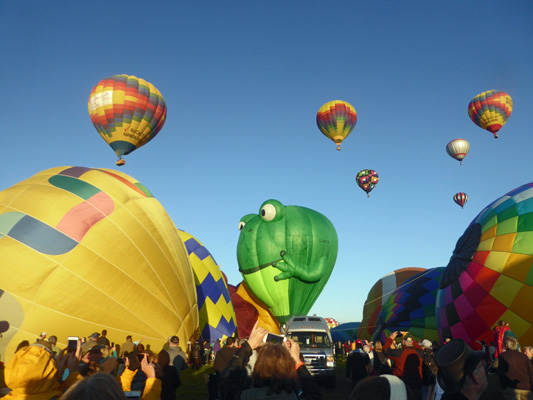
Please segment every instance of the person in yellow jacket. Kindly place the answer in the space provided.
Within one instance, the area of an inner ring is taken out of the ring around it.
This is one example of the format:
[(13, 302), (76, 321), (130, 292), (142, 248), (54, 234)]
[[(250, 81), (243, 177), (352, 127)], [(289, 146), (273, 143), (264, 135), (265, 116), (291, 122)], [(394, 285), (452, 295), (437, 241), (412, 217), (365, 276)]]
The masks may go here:
[[(141, 368), (147, 378), (145, 382), (145, 386), (142, 397), (142, 400), (160, 400), (161, 396), (162, 384), (161, 380), (156, 378), (154, 364), (148, 362), (148, 354), (145, 353), (141, 363)], [(131, 391), (131, 384), (134, 377), (138, 370), (132, 370), (129, 368), (129, 360), (126, 356), (125, 361), (125, 369), (119, 379), (123, 391)]]
[(6, 400), (43, 400), (58, 399), (62, 394), (61, 386), (58, 377), (58, 369), (51, 350), (42, 344), (37, 343), (32, 345), (21, 348), (6, 365), (5, 370), (5, 384), (12, 390), (3, 398)]

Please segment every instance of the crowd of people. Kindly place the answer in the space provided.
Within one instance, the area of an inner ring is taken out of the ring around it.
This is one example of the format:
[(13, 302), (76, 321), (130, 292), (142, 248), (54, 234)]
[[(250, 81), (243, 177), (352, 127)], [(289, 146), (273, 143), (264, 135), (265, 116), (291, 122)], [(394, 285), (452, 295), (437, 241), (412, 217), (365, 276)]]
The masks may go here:
[[(129, 335), (121, 346), (109, 341), (106, 330), (76, 340), (64, 349), (59, 349), (57, 337), (49, 336), (43, 331), (33, 344), (26, 340), (19, 344), (13, 357), (4, 365), (4, 384), (0, 391), (0, 396), (8, 400), (31, 399), (40, 400), (63, 399), (111, 399), (176, 400), (176, 390), (181, 386), (181, 373), (185, 368), (198, 369), (204, 364), (212, 365), (214, 372), (207, 377), (208, 400), (267, 399), (297, 399), (322, 400), (321, 388), (306, 368), (298, 343), (287, 337), (282, 343), (265, 343), (266, 329), (256, 325), (246, 340), (230, 337), (226, 339), (224, 346), (219, 340), (212, 343), (192, 339), (183, 350), (177, 336), (169, 337), (163, 348), (155, 352), (140, 339), (135, 341)], [(337, 357), (346, 360), (345, 374), (351, 385), (350, 400), (478, 400), (488, 387), (487, 373), (497, 374), (505, 399), (532, 400), (533, 378), (532, 347), (520, 347), (516, 336), (503, 320), (494, 330), (494, 341), (488, 345), (481, 341), (474, 350), (461, 339), (447, 339), (441, 344), (426, 339), (419, 342), (407, 331), (393, 332), (383, 343), (358, 340), (335, 344)]]

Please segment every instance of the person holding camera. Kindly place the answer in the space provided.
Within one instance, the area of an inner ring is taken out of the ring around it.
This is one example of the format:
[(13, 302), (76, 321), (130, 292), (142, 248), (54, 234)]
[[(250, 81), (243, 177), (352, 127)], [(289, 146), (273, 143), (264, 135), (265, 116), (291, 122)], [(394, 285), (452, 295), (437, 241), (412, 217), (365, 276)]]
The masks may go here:
[[(265, 328), (259, 327), (256, 322), (248, 340), (244, 342), (222, 373), (220, 377), (219, 388), (219, 400), (256, 399), (298, 399), (301, 395), (307, 400), (318, 400), (322, 399), (319, 387), (301, 360), (299, 344), (287, 337), (281, 343), (263, 342), (268, 332)], [(251, 382), (247, 379), (246, 366), (254, 349), (258, 351), (257, 357), (251, 377)]]

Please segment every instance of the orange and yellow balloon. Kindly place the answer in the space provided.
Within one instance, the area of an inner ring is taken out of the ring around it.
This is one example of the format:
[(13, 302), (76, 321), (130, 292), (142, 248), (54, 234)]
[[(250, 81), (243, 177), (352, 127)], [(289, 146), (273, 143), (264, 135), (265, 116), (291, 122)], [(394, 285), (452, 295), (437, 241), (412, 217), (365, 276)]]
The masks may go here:
[(357, 113), (353, 106), (345, 101), (336, 100), (324, 104), (319, 110), (316, 117), (317, 124), (320, 130), (324, 135), (337, 144), (337, 150), (341, 150), (340, 144), (352, 131), (357, 121)]
[(101, 136), (115, 152), (118, 158), (116, 165), (124, 165), (125, 161), (122, 157), (143, 146), (155, 137), (164, 125), (166, 118), (167, 110), (165, 101), (160, 92), (150, 83), (134, 76), (122, 75), (115, 75), (100, 81), (92, 90), (88, 102), (88, 108), (91, 120)]
[(506, 93), (502, 91), (490, 90), (477, 95), (469, 104), (468, 109), (468, 113), (472, 121), (477, 125), (493, 134), (494, 138), (498, 138), (497, 133), (507, 121), (513, 109), (513, 103), (511, 97)]

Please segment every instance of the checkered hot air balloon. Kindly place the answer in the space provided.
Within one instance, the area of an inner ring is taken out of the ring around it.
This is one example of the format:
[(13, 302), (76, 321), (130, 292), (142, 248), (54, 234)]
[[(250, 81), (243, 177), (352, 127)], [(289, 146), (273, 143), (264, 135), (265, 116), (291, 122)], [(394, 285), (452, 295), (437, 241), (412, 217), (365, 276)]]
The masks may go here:
[(92, 90), (88, 102), (89, 115), (93, 124), (101, 136), (115, 152), (118, 158), (116, 165), (124, 165), (125, 161), (122, 157), (141, 147), (153, 139), (159, 132), (165, 123), (167, 110), (165, 101), (160, 92), (150, 83), (134, 76), (122, 75), (115, 75), (100, 81)]
[(316, 117), (316, 121), (319, 129), (324, 135), (337, 144), (337, 150), (341, 150), (341, 143), (352, 131), (357, 121), (357, 113), (353, 106), (347, 102), (339, 100), (335, 100), (324, 104), (319, 110)]
[(358, 172), (356, 176), (356, 181), (359, 187), (367, 193), (367, 197), (370, 197), (369, 194), (375, 187), (379, 181), (379, 177), (376, 171), (369, 169), (365, 169)]
[(475, 96), (468, 106), (468, 114), (473, 122), (480, 127), (494, 134), (494, 138), (498, 138), (497, 133), (507, 121), (513, 109), (513, 103), (511, 98), (506, 92), (495, 90), (490, 90)]
[(488, 205), (471, 223), (457, 243), (452, 256), (442, 276), (436, 302), (440, 338), (461, 338), (471, 345), (482, 340), (493, 341), (492, 329), (500, 319), (509, 322), (511, 330), (515, 333), (520, 343), (533, 343), (533, 309), (531, 302), (533, 295), (533, 183), (529, 183), (513, 190)]

